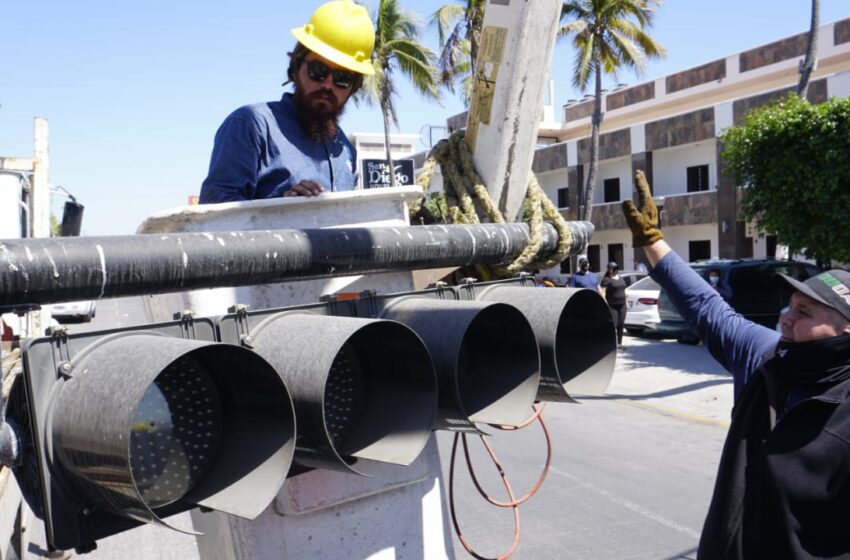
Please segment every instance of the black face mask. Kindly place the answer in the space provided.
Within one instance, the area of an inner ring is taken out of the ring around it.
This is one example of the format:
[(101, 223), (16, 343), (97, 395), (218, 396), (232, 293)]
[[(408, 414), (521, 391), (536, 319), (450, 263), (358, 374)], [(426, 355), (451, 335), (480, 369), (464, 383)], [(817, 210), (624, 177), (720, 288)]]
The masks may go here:
[(850, 377), (850, 334), (845, 334), (834, 337), (804, 342), (792, 342), (781, 340), (777, 345), (774, 356), (765, 362), (764, 367), (790, 385), (811, 385), (821, 383), (832, 383)]

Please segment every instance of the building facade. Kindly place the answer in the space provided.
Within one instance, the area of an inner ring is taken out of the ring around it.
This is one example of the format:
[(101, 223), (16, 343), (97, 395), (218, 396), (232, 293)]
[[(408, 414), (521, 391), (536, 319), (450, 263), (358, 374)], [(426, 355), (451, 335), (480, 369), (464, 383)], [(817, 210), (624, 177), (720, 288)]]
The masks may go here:
[[(652, 186), (654, 197), (661, 206), (661, 224), (672, 247), (687, 260), (716, 257), (730, 258), (775, 256), (778, 250), (775, 238), (755, 229), (744, 221), (740, 205), (742, 190), (723, 169), (721, 134), (729, 127), (742, 123), (747, 112), (794, 91), (798, 81), (798, 68), (807, 48), (806, 32), (657, 79), (604, 93), (598, 174), (591, 219), (597, 229), (587, 252), (594, 270), (604, 269), (605, 263), (613, 260), (626, 270), (635, 267), (643, 252), (635, 250), (621, 210), (622, 201), (633, 196), (635, 170), (644, 169)], [(541, 136), (557, 138), (557, 143), (536, 150), (533, 168), (542, 187), (567, 219), (577, 219), (589, 162), (591, 119), (594, 101), (592, 97), (563, 106), (564, 123), (558, 128), (539, 131)], [(820, 27), (817, 67), (810, 80), (808, 95), (810, 102), (823, 102), (832, 97), (850, 97), (850, 18)], [(551, 276), (568, 273), (570, 263), (566, 262), (560, 268), (542, 272)]]

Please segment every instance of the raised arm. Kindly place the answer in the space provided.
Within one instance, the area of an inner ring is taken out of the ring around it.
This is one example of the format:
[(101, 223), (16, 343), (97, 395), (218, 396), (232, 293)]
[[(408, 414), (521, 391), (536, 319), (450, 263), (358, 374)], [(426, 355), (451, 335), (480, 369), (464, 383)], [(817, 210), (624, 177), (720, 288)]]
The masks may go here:
[(664, 239), (658, 224), (658, 212), (643, 172), (639, 170), (636, 175), (639, 209), (632, 200), (623, 201), (623, 208), (626, 220), (633, 235), (634, 247), (642, 247), (652, 267), (651, 276), (661, 285), (680, 314), (691, 324), (716, 360), (734, 375), (736, 397), (766, 353), (774, 348), (780, 335), (772, 330), (749, 321), (734, 311), (714, 289), (676, 254)]

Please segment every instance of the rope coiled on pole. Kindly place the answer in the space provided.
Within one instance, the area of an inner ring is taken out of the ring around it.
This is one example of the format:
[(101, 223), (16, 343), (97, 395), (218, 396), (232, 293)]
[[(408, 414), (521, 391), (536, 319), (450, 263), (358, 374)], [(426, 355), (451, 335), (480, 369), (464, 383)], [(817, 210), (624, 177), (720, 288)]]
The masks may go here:
[[(441, 140), (430, 152), (417, 178), (417, 184), (426, 192), (439, 165), (442, 173), (448, 214), (441, 216), (450, 223), (465, 224), (481, 223), (479, 216), (483, 216), (492, 223), (505, 223), (505, 218), (491, 198), (489, 192), (474, 167), (473, 157), (465, 140), (464, 131), (456, 131), (447, 139)], [(559, 263), (567, 256), (571, 242), (571, 233), (564, 219), (543, 191), (533, 173), (529, 177), (524, 204), (530, 231), (530, 242), (523, 251), (505, 270), (511, 276), (523, 270), (537, 270), (549, 268)], [(544, 221), (550, 221), (559, 233), (559, 242), (557, 250), (547, 258), (537, 260), (542, 242)]]

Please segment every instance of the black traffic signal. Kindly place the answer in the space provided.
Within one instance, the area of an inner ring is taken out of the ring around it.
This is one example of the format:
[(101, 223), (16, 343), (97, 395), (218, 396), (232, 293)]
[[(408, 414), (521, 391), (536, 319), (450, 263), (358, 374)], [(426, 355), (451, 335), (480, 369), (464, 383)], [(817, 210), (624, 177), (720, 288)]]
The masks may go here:
[(285, 479), (293, 457), (295, 424), (293, 406), (287, 388), (274, 369), (255, 352), (216, 342), (213, 321), (185, 319), (180, 321), (98, 333), (67, 335), (62, 330), (50, 337), (31, 340), (23, 346), (24, 382), (13, 394), (9, 417), (23, 429), (23, 464), (14, 470), (20, 487), (32, 509), (44, 519), (49, 545), (56, 549), (91, 550), (97, 540), (145, 522), (168, 525), (167, 516), (199, 506), (249, 518), (257, 517), (271, 502)]
[(608, 306), (603, 297), (594, 290), (566, 288), (546, 288), (528, 289), (534, 283), (529, 279), (480, 283), (468, 283), (458, 288), (462, 298), (478, 301), (507, 303), (516, 307), (528, 318), (538, 342), (541, 360), (541, 377), (537, 400), (571, 402), (570, 394), (595, 395), (602, 394), (607, 387), (613, 374), (616, 357), (616, 336), (612, 317)]
[(219, 324), (221, 340), (249, 348), (269, 362), (286, 382), (293, 396), (298, 423), (297, 442), (293, 474), (311, 468), (323, 468), (370, 475), (370, 466), (378, 462), (407, 466), (415, 460), (426, 444), (432, 428), (437, 404), (437, 385), (431, 356), (422, 341), (412, 330), (396, 322), (364, 318), (327, 316), (329, 305), (319, 304), (282, 310), (238, 311), (222, 318)]
[(436, 425), (438, 429), (476, 431), (476, 422), (516, 426), (526, 419), (537, 392), (540, 367), (536, 340), (531, 325), (521, 312), (507, 303), (460, 301), (455, 291), (449, 289), (377, 297), (372, 303), (378, 316), (405, 324), (420, 336), (433, 357), (439, 382), (439, 408)]
[(378, 463), (409, 466), (423, 450), (433, 429), (476, 431), (481, 423), (515, 426), (526, 419), (534, 400), (572, 401), (570, 393), (601, 393), (611, 378), (616, 351), (613, 321), (603, 298), (591, 290), (535, 289), (523, 278), (387, 295), (369, 293), (332, 297), (323, 303), (251, 312), (238, 305), (218, 319), (192, 319), (72, 336), (62, 331), (23, 346), (24, 376), (11, 397), (9, 417), (21, 432), (23, 463), (14, 470), (31, 508), (45, 521), (50, 546), (59, 549), (91, 550), (96, 540), (147, 522), (168, 526), (167, 516), (198, 506), (253, 519), (273, 500), (286, 476), (317, 468), (369, 475)]

